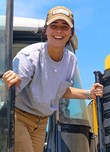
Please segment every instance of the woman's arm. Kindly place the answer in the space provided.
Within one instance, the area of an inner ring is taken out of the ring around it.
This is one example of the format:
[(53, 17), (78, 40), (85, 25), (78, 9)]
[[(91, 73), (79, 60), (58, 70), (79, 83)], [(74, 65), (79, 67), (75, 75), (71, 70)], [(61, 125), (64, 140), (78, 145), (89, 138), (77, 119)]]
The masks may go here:
[(103, 85), (99, 84), (100, 83), (97, 83), (93, 84), (92, 88), (89, 90), (91, 91), (82, 89), (71, 87), (68, 88), (63, 96), (63, 98), (69, 98), (84, 99), (88, 99), (88, 98), (92, 99), (96, 99), (96, 96), (98, 96), (102, 97), (103, 95)]

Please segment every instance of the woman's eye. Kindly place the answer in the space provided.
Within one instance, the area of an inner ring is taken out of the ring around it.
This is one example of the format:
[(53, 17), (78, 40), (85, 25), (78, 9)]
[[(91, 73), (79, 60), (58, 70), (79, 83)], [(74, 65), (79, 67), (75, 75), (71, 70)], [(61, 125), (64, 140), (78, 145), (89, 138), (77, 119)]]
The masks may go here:
[(64, 30), (68, 30), (68, 26), (62, 26), (63, 31)]
[(49, 26), (53, 29), (56, 29), (58, 27), (55, 25), (51, 25)]

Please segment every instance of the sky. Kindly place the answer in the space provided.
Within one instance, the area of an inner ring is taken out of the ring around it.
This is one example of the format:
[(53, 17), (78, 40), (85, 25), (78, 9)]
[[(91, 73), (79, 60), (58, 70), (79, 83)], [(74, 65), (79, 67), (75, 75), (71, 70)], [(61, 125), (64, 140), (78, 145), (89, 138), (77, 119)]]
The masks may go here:
[[(73, 13), (75, 22), (75, 32), (77, 36), (78, 40), (78, 48), (76, 52), (77, 59), (78, 61), (78, 65), (82, 82), (82, 85), (84, 89), (90, 89), (92, 85), (95, 81), (94, 71), (100, 71), (103, 75), (105, 68), (104, 61), (106, 57), (106, 56), (110, 54), (110, 45), (109, 47), (110, 41), (110, 37), (109, 39), (110, 33), (110, 0), (15, 0), (14, 3), (14, 16), (23, 17), (35, 18), (40, 19), (45, 19), (48, 10), (55, 6), (62, 5), (60, 6), (65, 6), (70, 9)], [(1, 5), (3, 1), (4, 0), (1, 0)]]

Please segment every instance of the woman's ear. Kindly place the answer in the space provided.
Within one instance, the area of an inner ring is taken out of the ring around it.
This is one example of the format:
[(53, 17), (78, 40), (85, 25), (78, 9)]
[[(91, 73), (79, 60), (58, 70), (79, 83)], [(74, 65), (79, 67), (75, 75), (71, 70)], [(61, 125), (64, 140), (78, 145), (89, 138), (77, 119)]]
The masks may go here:
[(71, 29), (71, 35), (69, 39), (70, 40), (71, 39), (73, 35), (73, 31)]
[(74, 28), (72, 28), (71, 31), (72, 36), (71, 37), (73, 36), (74, 32)]
[(74, 28), (71, 29), (71, 34), (70, 39), (71, 39), (74, 33)]

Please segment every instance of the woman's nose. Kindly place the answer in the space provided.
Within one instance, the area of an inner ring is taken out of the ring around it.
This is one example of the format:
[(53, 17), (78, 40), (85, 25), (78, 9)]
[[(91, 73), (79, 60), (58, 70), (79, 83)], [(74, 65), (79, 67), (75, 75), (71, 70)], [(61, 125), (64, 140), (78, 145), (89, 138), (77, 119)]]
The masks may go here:
[(62, 27), (58, 26), (60, 27), (57, 27), (56, 31), (58, 32), (56, 33), (61, 33), (62, 31)]

